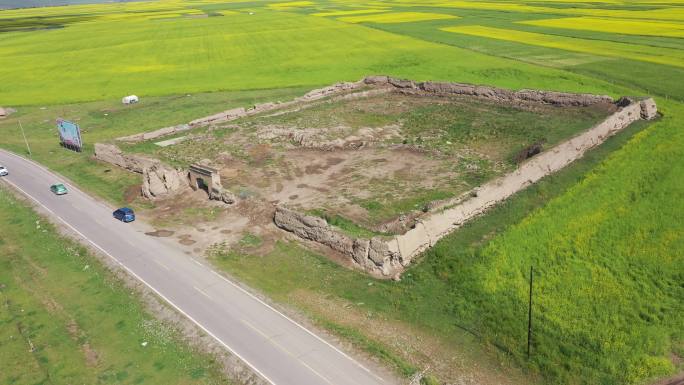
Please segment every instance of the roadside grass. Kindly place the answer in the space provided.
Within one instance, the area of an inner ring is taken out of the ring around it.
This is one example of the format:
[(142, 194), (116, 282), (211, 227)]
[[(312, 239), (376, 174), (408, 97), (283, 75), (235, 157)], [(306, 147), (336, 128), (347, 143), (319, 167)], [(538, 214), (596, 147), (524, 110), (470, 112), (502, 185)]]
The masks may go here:
[(393, 352), (382, 344), (370, 339), (354, 328), (346, 327), (326, 319), (312, 315), (313, 321), (322, 327), (340, 337), (350, 342), (357, 347), (378, 358), (396, 370), (404, 377), (408, 377), (419, 371), (416, 367)]
[(157, 320), (148, 313), (138, 299), (94, 257), (83, 247), (57, 234), (52, 225), (11, 194), (5, 187), (0, 187), (0, 221), (3, 225), (0, 234), (0, 299), (2, 306), (0, 313), (0, 360), (2, 364), (0, 382), (10, 384), (47, 383), (128, 384), (213, 384), (226, 383), (220, 372), (219, 365), (213, 358), (188, 347), (174, 328)]
[[(671, 119), (663, 119), (642, 132), (647, 122), (635, 123), (574, 163), (521, 192), (442, 240), (404, 274), (401, 282), (377, 281), (357, 272), (341, 269), (327, 259), (292, 243), (278, 243), (271, 253), (259, 256), (233, 253), (216, 253), (211, 257), (215, 264), (280, 301), (291, 301), (287, 294), (299, 289), (343, 299), (393, 319), (398, 319), (444, 337), (465, 340), (465, 335), (473, 333), (483, 341), (506, 350), (498, 353), (484, 353), (481, 348), (471, 348), (479, 354), (514, 360), (532, 373), (539, 373), (552, 382), (585, 384), (640, 383), (651, 377), (670, 373), (674, 368), (666, 363), (671, 348), (681, 355), (682, 329), (675, 326), (681, 321), (681, 305), (676, 302), (683, 288), (673, 285), (681, 275), (681, 259), (659, 247), (656, 255), (645, 249), (641, 257), (630, 259), (629, 255), (610, 257), (610, 249), (637, 250), (647, 238), (637, 237), (623, 247), (611, 242), (603, 247), (601, 257), (591, 257), (591, 248), (576, 254), (564, 252), (560, 255), (549, 245), (567, 237), (572, 238), (582, 222), (570, 205), (562, 214), (547, 213), (571, 194), (589, 202), (604, 202), (604, 197), (582, 189), (598, 184), (606, 168), (618, 165), (623, 171), (635, 166), (627, 159), (648, 154), (651, 142), (657, 142), (673, 128)], [(532, 361), (529, 367), (525, 358), (526, 314), (525, 273), (533, 262), (536, 270), (535, 329)], [(529, 219), (539, 216), (570, 225), (565, 230), (551, 233), (543, 229), (535, 229), (537, 235), (533, 244), (525, 237), (510, 235), (530, 226)], [(599, 295), (608, 288), (596, 277), (582, 272), (606, 270), (620, 275), (624, 292), (620, 293), (614, 285), (609, 292)], [(617, 191), (613, 183), (643, 184), (640, 179), (623, 177), (610, 178), (610, 184), (599, 188), (613, 192)], [(662, 281), (642, 278), (642, 274), (651, 274), (656, 268)], [(522, 250), (521, 255), (508, 262), (509, 250)], [(682, 242), (675, 232), (666, 231), (672, 242)], [(622, 342), (613, 348), (604, 350), (609, 341)], [(669, 273), (660, 269), (660, 265), (671, 267)], [(665, 153), (656, 160), (671, 159)], [(645, 254), (651, 255), (651, 261), (644, 261)], [(294, 303), (305, 309), (306, 303)], [(601, 244), (595, 237), (592, 244)], [(600, 164), (599, 171), (591, 171)], [(613, 238), (617, 243), (624, 238)], [(654, 246), (658, 240), (647, 244)]]

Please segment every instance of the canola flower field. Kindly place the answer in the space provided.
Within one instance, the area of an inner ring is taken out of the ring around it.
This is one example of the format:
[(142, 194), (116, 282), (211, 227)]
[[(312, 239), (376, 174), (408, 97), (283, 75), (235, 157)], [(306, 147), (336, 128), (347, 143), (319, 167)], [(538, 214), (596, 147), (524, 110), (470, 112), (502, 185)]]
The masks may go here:
[[(510, 206), (516, 215), (502, 214), (475, 238), (463, 240), (468, 230), (443, 239), (401, 283), (378, 283), (369, 292), (366, 277), (336, 268), (310, 272), (306, 279), (262, 266), (264, 261), (252, 258), (225, 261), (221, 264), (256, 287), (295, 291), (310, 281), (331, 282), (316, 289), (352, 302), (363, 300), (371, 310), (448, 336), (459, 332), (459, 325), (477, 331), (482, 338), (504, 348), (523, 369), (555, 384), (645, 384), (684, 370), (684, 148), (684, 39), (684, 2), (636, 0), (574, 1), (417, 1), (413, 0), (251, 2), (173, 0), (0, 11), (0, 106), (37, 106), (92, 101), (115, 100), (130, 92), (145, 97), (213, 91), (236, 91), (319, 86), (376, 73), (422, 80), (445, 80), (486, 84), (515, 89), (528, 88), (655, 97), (663, 115), (561, 192), (536, 191), (537, 199), (546, 202), (526, 211)], [(531, 359), (526, 359), (526, 288), (530, 265), (537, 271), (537, 326)], [(0, 125), (8, 140), (0, 144), (18, 149), (21, 139), (12, 119)], [(280, 266), (297, 265), (306, 256), (285, 254), (273, 257)], [(474, 228), (488, 222), (486, 215)], [(37, 125), (27, 129), (39, 135)]]

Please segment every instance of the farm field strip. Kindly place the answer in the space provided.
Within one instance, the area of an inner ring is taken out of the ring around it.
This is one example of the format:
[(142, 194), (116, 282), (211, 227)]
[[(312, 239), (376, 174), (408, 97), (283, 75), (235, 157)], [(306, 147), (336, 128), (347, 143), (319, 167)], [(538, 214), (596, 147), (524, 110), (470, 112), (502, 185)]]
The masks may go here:
[(346, 10), (332, 11), (320, 12), (311, 14), (311, 16), (324, 17), (349, 16), (350, 15), (369, 14), (374, 13), (389, 12), (391, 9), (358, 9), (356, 10)]
[(535, 2), (533, 6), (522, 3), (496, 2), (463, 1), (459, 0), (448, 1), (438, 0), (423, 2), (416, 2), (412, 0), (386, 0), (381, 3), (387, 6), (406, 7), (460, 8), (464, 9), (494, 11), (536, 14), (612, 17), (631, 19), (684, 21), (684, 8), (678, 7), (672, 7), (649, 10), (630, 10), (618, 9), (584, 8), (579, 7), (569, 8), (551, 7), (537, 5), (548, 2)]
[(684, 51), (674, 49), (649, 47), (630, 44), (583, 39), (529, 32), (507, 29), (475, 25), (471, 26), (458, 26), (441, 28), (442, 31), (509, 41), (538, 46), (619, 58), (623, 58), (684, 68)]
[(569, 17), (571, 18), (548, 19), (538, 20), (522, 21), (517, 23), (545, 27), (602, 32), (633, 35), (642, 35), (672, 37), (684, 37), (684, 24), (668, 22), (644, 21), (624, 19), (584, 17)]
[(369, 15), (341, 17), (338, 20), (349, 23), (360, 23), (364, 22), (379, 23), (398, 23), (413, 22), (431, 20), (436, 20), (455, 19), (459, 17), (453, 15), (432, 13), (414, 12), (399, 12), (395, 13), (385, 13)]
[(273, 9), (283, 9), (287, 10), (291, 8), (306, 7), (312, 6), (316, 4), (310, 1), (292, 1), (290, 2), (282, 2), (270, 3), (266, 6)]

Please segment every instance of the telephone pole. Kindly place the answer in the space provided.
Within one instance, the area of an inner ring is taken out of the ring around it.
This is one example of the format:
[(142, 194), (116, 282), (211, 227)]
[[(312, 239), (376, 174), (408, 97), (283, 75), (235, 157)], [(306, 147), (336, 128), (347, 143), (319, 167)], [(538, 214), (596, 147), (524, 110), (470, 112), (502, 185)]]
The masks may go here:
[(29, 144), (25, 135), (25, 133), (22, 125), (20, 120), (18, 120), (18, 123), (20, 127), (22, 134), (24, 140), (28, 151), (29, 157), (32, 157), (32, 155)]
[(532, 306), (533, 284), (533, 268), (531, 265), (530, 269), (529, 286), (529, 295), (528, 318), (528, 325), (527, 348), (527, 358), (530, 359), (531, 350), (532, 328)]

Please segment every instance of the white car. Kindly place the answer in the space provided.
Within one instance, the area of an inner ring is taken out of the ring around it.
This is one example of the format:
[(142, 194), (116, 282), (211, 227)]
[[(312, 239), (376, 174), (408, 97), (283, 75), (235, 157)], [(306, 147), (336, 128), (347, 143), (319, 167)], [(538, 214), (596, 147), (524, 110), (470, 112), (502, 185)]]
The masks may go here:
[(3, 166), (0, 165), (0, 176), (5, 176), (9, 174), (8, 169)]

